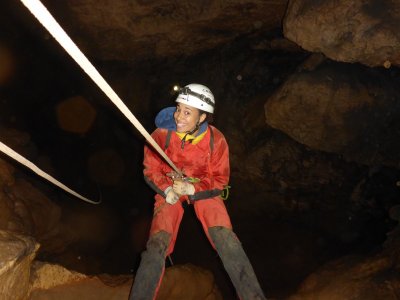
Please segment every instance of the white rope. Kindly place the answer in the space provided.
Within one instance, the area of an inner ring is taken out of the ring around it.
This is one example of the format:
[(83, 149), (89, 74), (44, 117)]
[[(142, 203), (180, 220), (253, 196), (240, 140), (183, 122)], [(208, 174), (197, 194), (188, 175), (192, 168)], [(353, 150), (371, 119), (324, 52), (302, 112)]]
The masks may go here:
[[(20, 0), (60, 44), (66, 51), (88, 75), (140, 132), (145, 138), (166, 161), (178, 174), (183, 174), (174, 164), (160, 147), (130, 111), (119, 97), (90, 62), (69, 37), (57, 22), (39, 0)], [(82, 196), (69, 188), (39, 168), (31, 162), (1, 142), (0, 143), (0, 151), (27, 167), (40, 176), (69, 193), (88, 203), (97, 204), (102, 201), (96, 202)]]
[(150, 135), (136, 118), (130, 111), (119, 97), (100, 74), (61, 27), (42, 3), (38, 0), (21, 0), (21, 1), (51, 34), (66, 51), (79, 65), (109, 98), (119, 109), (126, 117), (139, 131), (145, 138), (168, 163), (177, 173), (182, 174), (182, 173), (174, 164)]
[(25, 158), (4, 144), (5, 143), (0, 142), (0, 150), (7, 155), (20, 163), (24, 165), (40, 176), (46, 179), (62, 189), (84, 201), (93, 204), (99, 204), (101, 201), (96, 202), (88, 199), (88, 198), (82, 196), (69, 188), (45, 172), (43, 171), (30, 161)]

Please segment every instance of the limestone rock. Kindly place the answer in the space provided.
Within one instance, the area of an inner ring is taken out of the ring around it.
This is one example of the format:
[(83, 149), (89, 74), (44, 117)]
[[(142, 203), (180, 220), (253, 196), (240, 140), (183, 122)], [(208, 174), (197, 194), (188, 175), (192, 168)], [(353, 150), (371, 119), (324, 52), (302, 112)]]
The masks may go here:
[[(60, 266), (39, 262), (34, 264), (32, 275), (32, 289), (30, 299), (33, 300), (45, 299), (52, 300), (62, 300), (83, 299), (87, 300), (96, 299), (100, 300), (127, 299), (129, 294), (132, 283), (132, 275), (123, 275), (115, 276), (104, 274), (97, 276), (88, 276), (75, 272), (70, 271)], [(178, 300), (182, 299), (193, 300), (222, 300), (222, 296), (215, 284), (213, 276), (210, 272), (192, 265), (183, 265), (167, 268), (159, 292), (157, 299), (162, 300)]]
[(29, 134), (15, 129), (10, 128), (6, 128), (0, 125), (0, 140), (6, 145), (25, 157), (29, 158), (33, 157), (36, 153), (36, 147), (31, 143)]
[(200, 268), (190, 264), (187, 265), (177, 266), (167, 268), (165, 275), (160, 287), (159, 296), (160, 300), (163, 299), (168, 300), (177, 299), (203, 299), (212, 300), (223, 299), (214, 281), (214, 278), (211, 272)]
[(333, 60), (352, 63), (357, 62), (370, 66), (381, 66), (400, 65), (400, 33), (398, 29), (400, 21), (400, 2), (392, 0), (377, 1), (373, 0), (360, 0), (354, 1), (342, 0), (336, 1), (326, 0), (322, 1), (306, 0), (290, 0), (284, 20), (284, 35), (305, 49), (312, 52), (321, 52)]
[(400, 127), (398, 120), (400, 113), (400, 106), (397, 100), (398, 92), (392, 87), (397, 85), (390, 74), (354, 65), (339, 64), (332, 62), (324, 62), (312, 71), (300, 71), (292, 75), (268, 101), (265, 105), (266, 122), (271, 126), (284, 132), (297, 141), (308, 146), (313, 149), (342, 154), (346, 159), (369, 165), (380, 164), (398, 166), (400, 159), (396, 135)]
[(81, 280), (87, 277), (86, 275), (77, 272), (71, 271), (61, 266), (42, 262), (36, 261), (32, 264), (31, 281), (32, 287), (31, 285), (32, 290), (41, 289), (49, 289), (59, 285), (68, 284)]
[[(0, 159), (0, 229), (32, 236), (41, 244), (41, 251), (56, 252), (64, 249), (65, 246), (72, 242), (73, 238), (67, 227), (61, 221), (61, 209), (31, 183), (26, 180), (21, 175), (16, 180), (16, 167), (6, 160)], [(30, 143), (29, 135), (12, 129), (1, 128), (0, 133), (1, 140), (10, 147), (22, 154), (29, 157), (35, 153), (34, 147)]]
[(256, 0), (219, 2), (211, 1), (173, 1), (169, 0), (157, 1), (105, 1), (85, 0), (81, 1), (65, 2), (65, 5), (51, 1), (44, 1), (48, 8), (77, 43), (82, 50), (90, 56), (105, 60), (115, 60), (138, 61), (148, 58), (175, 56), (189, 56), (228, 43), (241, 35), (272, 28), (279, 26), (286, 8), (287, 0), (267, 1)]
[(26, 234), (29, 234), (36, 237), (40, 243), (44, 245), (46, 250), (49, 247), (54, 237), (54, 232), (57, 232), (61, 219), (61, 209), (51, 201), (42, 193), (25, 180), (18, 179), (15, 184), (8, 189), (8, 195), (12, 201), (13, 209), (15, 215), (13, 221), (18, 223), (21, 229), (20, 230)]
[(374, 300), (379, 299), (394, 300), (398, 299), (396, 295), (400, 290), (400, 278), (396, 278), (395, 274), (400, 269), (392, 269), (390, 263), (392, 262), (386, 258), (361, 259), (349, 257), (326, 265), (320, 270), (308, 277), (301, 287), (298, 293), (287, 300), (327, 299), (338, 300), (346, 299), (363, 300)]
[(247, 178), (251, 178), (265, 185), (270, 185), (270, 188), (278, 187), (280, 191), (302, 189), (313, 186), (317, 181), (320, 186), (342, 182), (346, 169), (340, 162), (335, 161), (332, 157), (308, 150), (303, 146), (285, 136), (276, 134), (271, 136), (270, 138), (247, 153), (247, 157), (242, 158), (245, 172), (244, 173)]
[(6, 231), (0, 230), (0, 299), (14, 300), (27, 299), (29, 291), (29, 282), (31, 262), (34, 258), (39, 246), (32, 238), (20, 235), (13, 234)]
[(31, 280), (31, 285), (30, 300), (52, 299), (56, 300), (89, 299), (108, 299), (112, 300), (123, 299), (128, 299), (129, 292), (131, 284), (131, 276), (124, 276), (123, 281), (120, 276), (108, 276), (108, 282), (104, 283), (99, 276), (90, 276), (69, 270), (61, 266), (42, 262), (36, 262), (33, 266)]
[(400, 238), (400, 230), (397, 229), (391, 234), (396, 236), (391, 238), (385, 244), (385, 248), (379, 253), (374, 256), (366, 257), (359, 257), (353, 256), (345, 257), (327, 264), (311, 275), (304, 281), (297, 293), (287, 300), (327, 299), (338, 300), (346, 299), (361, 300), (374, 300), (378, 299), (397, 300), (400, 290), (400, 277), (399, 253), (398, 249)]
[(0, 159), (0, 181), (2, 185), (9, 186), (13, 184), (14, 182), (14, 178), (13, 174), (15, 169), (3, 159)]

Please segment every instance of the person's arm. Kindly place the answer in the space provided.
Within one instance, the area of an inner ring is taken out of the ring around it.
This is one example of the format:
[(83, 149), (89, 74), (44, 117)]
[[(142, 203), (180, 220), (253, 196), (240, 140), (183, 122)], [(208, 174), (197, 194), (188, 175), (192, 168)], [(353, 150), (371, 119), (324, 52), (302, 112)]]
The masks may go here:
[[(157, 193), (166, 198), (165, 192), (168, 187), (172, 186), (172, 182), (170, 178), (166, 176), (164, 172), (163, 167), (165, 163), (161, 157), (151, 146), (146, 144), (144, 148), (144, 162), (143, 160), (144, 168), (144, 178), (147, 184)], [(157, 143), (161, 147), (165, 146), (163, 144), (165, 139), (163, 131), (158, 129), (152, 133), (152, 136)]]

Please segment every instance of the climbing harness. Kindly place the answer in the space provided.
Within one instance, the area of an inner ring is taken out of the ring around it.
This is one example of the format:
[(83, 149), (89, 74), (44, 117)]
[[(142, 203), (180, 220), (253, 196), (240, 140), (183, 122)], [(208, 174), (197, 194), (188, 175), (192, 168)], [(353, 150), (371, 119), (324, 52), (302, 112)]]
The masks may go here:
[[(177, 168), (151, 136), (140, 123), (110, 86), (66, 33), (42, 3), (38, 0), (20, 0), (49, 32), (65, 50), (78, 64), (107, 96), (113, 103), (138, 130), (153, 147), (178, 174), (183, 173)], [(0, 150), (10, 157), (27, 167), (43, 178), (49, 181), (69, 193), (84, 201), (95, 204), (101, 203), (90, 200), (80, 195), (67, 187), (39, 168), (31, 162), (4, 144), (0, 142)]]
[[(197, 183), (201, 181), (199, 178), (193, 177), (188, 177), (184, 174), (184, 170), (183, 169), (181, 173), (174, 172), (170, 172), (165, 175), (169, 177), (173, 180), (180, 180), (188, 182), (194, 184), (192, 183)], [(228, 199), (231, 186), (227, 185), (225, 185), (219, 196), (224, 200), (224, 201)], [(209, 144), (210, 150), (210, 155), (212, 155), (214, 148), (214, 133), (212, 127), (209, 127), (210, 133), (210, 140)], [(168, 130), (164, 147), (164, 151), (168, 148), (170, 143), (171, 137), (173, 131), (172, 130)], [(198, 200), (193, 200), (196, 201)]]
[(231, 186), (227, 185), (225, 185), (223, 190), (222, 191), (220, 196), (224, 201), (228, 199)]

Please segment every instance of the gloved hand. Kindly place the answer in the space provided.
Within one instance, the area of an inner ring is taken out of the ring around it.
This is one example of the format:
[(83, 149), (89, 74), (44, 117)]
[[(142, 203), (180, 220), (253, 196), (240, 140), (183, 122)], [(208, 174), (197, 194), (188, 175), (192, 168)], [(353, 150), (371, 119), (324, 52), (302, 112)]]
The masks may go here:
[(195, 191), (194, 185), (188, 182), (187, 182), (179, 180), (178, 181), (174, 181), (173, 186), (173, 190), (176, 194), (183, 195), (194, 195)]
[(165, 190), (166, 198), (166, 202), (172, 205), (176, 203), (179, 199), (179, 195), (177, 195), (174, 191), (171, 186)]

